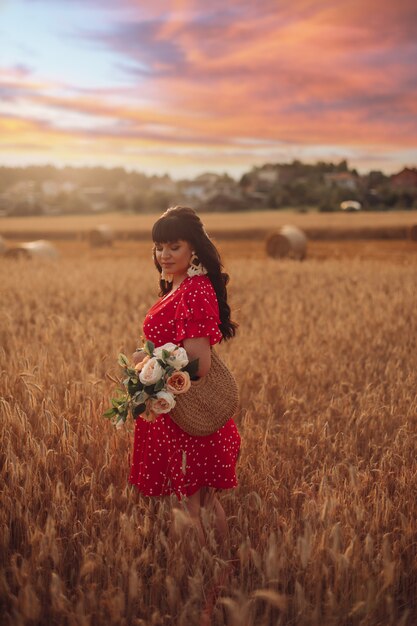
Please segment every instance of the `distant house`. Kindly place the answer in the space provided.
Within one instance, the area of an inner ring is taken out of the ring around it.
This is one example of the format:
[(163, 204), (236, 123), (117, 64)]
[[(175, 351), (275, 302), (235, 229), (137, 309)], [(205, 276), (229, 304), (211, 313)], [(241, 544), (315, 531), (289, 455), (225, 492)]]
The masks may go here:
[(108, 209), (108, 193), (103, 187), (97, 186), (95, 187), (88, 187), (80, 189), (80, 197), (90, 205), (92, 211), (98, 212)]
[(217, 183), (217, 181), (222, 177), (218, 174), (214, 173), (207, 172), (209, 173), (204, 173), (196, 177), (194, 180), (195, 183), (206, 186), (207, 188), (211, 187)]
[(5, 195), (9, 197), (9, 198), (21, 200), (31, 204), (35, 203), (39, 198), (39, 192), (36, 185), (35, 181), (31, 180), (23, 180), (15, 183), (11, 186), (6, 189)]
[(340, 188), (343, 189), (354, 191), (358, 189), (358, 177), (350, 172), (337, 172), (333, 173), (328, 173), (324, 175), (325, 184), (329, 187), (335, 185)]
[(206, 185), (202, 184), (197, 184), (194, 182), (189, 182), (187, 181), (181, 184), (181, 190), (184, 196), (188, 199), (204, 200), (211, 194), (207, 190)]
[(268, 193), (261, 191), (248, 191), (244, 196), (247, 202), (248, 202), (253, 206), (259, 207), (266, 206), (268, 202)]
[(71, 193), (77, 189), (77, 185), (69, 181), (63, 181), (65, 182), (50, 180), (46, 180), (41, 183), (41, 188), (42, 192), (45, 197), (53, 197), (63, 192), (66, 193)]
[(15, 183), (7, 188), (1, 195), (1, 207), (2, 215), (33, 215), (42, 213), (41, 196), (37, 183), (32, 180), (23, 180)]
[(213, 173), (205, 173), (198, 176), (192, 181), (183, 181), (179, 184), (181, 191), (186, 198), (199, 200), (200, 201), (205, 201), (219, 194), (233, 196), (237, 193), (237, 184), (232, 178)]
[(266, 201), (267, 196), (280, 180), (280, 170), (275, 166), (268, 164), (259, 168), (255, 168), (250, 172), (243, 176), (240, 182), (240, 189), (246, 194), (261, 194)]
[(260, 183), (263, 183), (270, 187), (271, 187), (279, 180), (280, 172), (275, 166), (266, 165), (257, 171), (257, 178)]
[(158, 177), (152, 177), (150, 184), (152, 191), (159, 192), (169, 194), (175, 194), (177, 190), (177, 183), (171, 179), (168, 175)]
[(239, 199), (242, 195), (241, 189), (233, 179), (226, 179), (222, 178), (214, 183), (211, 193), (209, 197), (213, 197), (217, 195), (227, 196), (227, 197)]
[(396, 188), (417, 188), (417, 168), (405, 168), (396, 174), (391, 176), (390, 181), (392, 186)]
[(138, 191), (135, 185), (131, 183), (122, 180), (118, 182), (115, 188), (115, 193), (120, 195), (125, 196), (126, 200), (130, 201), (134, 198)]

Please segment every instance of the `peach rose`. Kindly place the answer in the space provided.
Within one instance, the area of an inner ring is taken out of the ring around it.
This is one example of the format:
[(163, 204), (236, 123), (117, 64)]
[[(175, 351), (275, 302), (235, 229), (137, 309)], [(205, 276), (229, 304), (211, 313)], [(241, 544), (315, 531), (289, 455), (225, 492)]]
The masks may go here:
[(146, 363), (150, 360), (150, 356), (148, 355), (146, 356), (145, 356), (143, 360), (135, 365), (134, 369), (139, 372), (140, 372)]
[(156, 414), (167, 413), (174, 407), (176, 402), (174, 396), (170, 393), (166, 391), (161, 391), (156, 394), (156, 398), (152, 398), (150, 402), (151, 411)]
[(174, 394), (178, 394), (185, 393), (189, 389), (191, 385), (191, 381), (188, 372), (182, 371), (176, 371), (167, 379), (166, 384), (167, 391), (168, 391)]
[(141, 414), (141, 418), (148, 422), (153, 422), (157, 419), (157, 415), (153, 412), (149, 410), (144, 413)]
[(141, 370), (139, 376), (140, 381), (145, 385), (152, 385), (159, 381), (162, 377), (164, 373), (164, 370), (158, 362), (156, 358), (150, 358), (145, 364)]

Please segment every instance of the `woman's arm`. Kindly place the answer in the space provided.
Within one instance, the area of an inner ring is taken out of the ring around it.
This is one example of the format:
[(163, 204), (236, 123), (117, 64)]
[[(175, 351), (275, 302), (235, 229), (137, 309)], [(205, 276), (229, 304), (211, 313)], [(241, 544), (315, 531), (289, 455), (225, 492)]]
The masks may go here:
[(197, 338), (189, 338), (183, 340), (183, 345), (186, 351), (190, 361), (197, 359), (199, 359), (199, 367), (196, 375), (200, 377), (207, 375), (209, 371), (211, 363), (210, 341), (208, 337), (199, 337)]

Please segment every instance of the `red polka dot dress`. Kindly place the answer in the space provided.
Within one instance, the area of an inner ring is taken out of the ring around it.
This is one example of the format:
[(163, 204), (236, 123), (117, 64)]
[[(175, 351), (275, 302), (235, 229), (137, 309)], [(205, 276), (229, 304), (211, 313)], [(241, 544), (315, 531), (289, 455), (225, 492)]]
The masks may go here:
[[(190, 496), (205, 485), (219, 489), (229, 489), (237, 486), (235, 467), (240, 447), (240, 436), (235, 423), (232, 418), (221, 428), (213, 434), (201, 437), (187, 434), (173, 421), (169, 414), (160, 414), (154, 422), (147, 422), (139, 416), (135, 423), (133, 456), (129, 482), (137, 487), (144, 495), (151, 496), (169, 495), (175, 493), (179, 499), (184, 496)], [(144, 335), (158, 347), (168, 342), (182, 345), (183, 339), (208, 336), (212, 345), (218, 343), (222, 336), (218, 326), (220, 322), (218, 304), (215, 291), (209, 278), (206, 275), (187, 277), (172, 294), (158, 300), (146, 315), (143, 326)]]

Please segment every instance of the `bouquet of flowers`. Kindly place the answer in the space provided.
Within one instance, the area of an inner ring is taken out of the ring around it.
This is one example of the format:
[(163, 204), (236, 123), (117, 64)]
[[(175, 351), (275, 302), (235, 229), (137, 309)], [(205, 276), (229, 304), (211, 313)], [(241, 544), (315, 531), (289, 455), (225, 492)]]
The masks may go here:
[(154, 421), (159, 414), (167, 413), (173, 409), (176, 403), (176, 395), (184, 393), (190, 388), (191, 380), (198, 370), (198, 359), (190, 362), (185, 349), (172, 343), (168, 343), (156, 348), (152, 341), (145, 341), (143, 350), (146, 355), (142, 361), (135, 366), (131, 365), (124, 354), (119, 354), (118, 363), (123, 368), (125, 376), (122, 382), (124, 388), (119, 390), (123, 394), (111, 399), (111, 406), (104, 414), (118, 429), (126, 422), (129, 412), (135, 420), (139, 416), (148, 421)]

